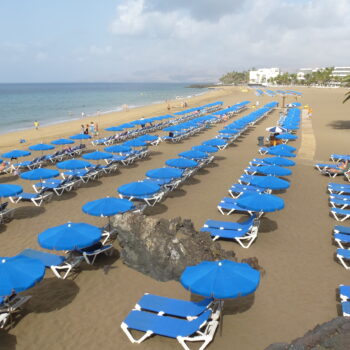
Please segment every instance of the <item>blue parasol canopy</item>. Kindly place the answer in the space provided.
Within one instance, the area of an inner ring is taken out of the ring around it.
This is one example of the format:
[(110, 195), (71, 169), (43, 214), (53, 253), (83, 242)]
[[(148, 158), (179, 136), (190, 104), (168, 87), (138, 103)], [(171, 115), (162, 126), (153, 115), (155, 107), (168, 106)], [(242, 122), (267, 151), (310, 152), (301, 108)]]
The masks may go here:
[(181, 169), (192, 168), (198, 166), (198, 163), (195, 161), (190, 159), (184, 158), (173, 158), (175, 159), (170, 159), (165, 161), (165, 164), (171, 167), (179, 168)]
[(33, 145), (29, 147), (29, 150), (36, 151), (42, 151), (51, 150), (55, 148), (53, 145), (51, 145), (43, 143), (38, 143), (40, 144)]
[(264, 158), (263, 161), (268, 164), (272, 164), (282, 166), (294, 166), (295, 164), (295, 162), (289, 159), (281, 157), (275, 156), (277, 157), (272, 157)]
[(150, 178), (165, 179), (181, 178), (183, 174), (183, 170), (181, 170), (176, 168), (166, 167), (162, 167), (164, 168), (153, 169), (146, 172), (146, 176)]
[(281, 134), (276, 136), (277, 139), (288, 140), (296, 140), (298, 137), (295, 135), (288, 133), (283, 133)]
[(147, 146), (147, 143), (144, 141), (137, 138), (135, 139), (134, 139), (127, 141), (123, 143), (124, 146), (133, 147), (142, 147)]
[(282, 157), (296, 157), (296, 155), (290, 152), (280, 149), (271, 149), (273, 150), (268, 150), (268, 154), (274, 155)]
[(279, 144), (281, 145), (278, 145), (270, 147), (270, 150), (281, 150), (289, 152), (295, 152), (296, 150), (296, 148), (292, 146), (284, 144)]
[(135, 125), (131, 123), (126, 123), (122, 124), (118, 127), (125, 128), (131, 128), (135, 127)]
[(144, 182), (140, 181), (138, 182), (134, 182), (122, 185), (117, 190), (120, 194), (128, 196), (140, 196), (151, 195), (156, 193), (160, 191), (160, 186), (156, 184), (149, 182)]
[(0, 257), (0, 295), (5, 296), (10, 295), (14, 292), (18, 293), (28, 289), (32, 287), (44, 277), (45, 271), (45, 267), (39, 260), (26, 257), (24, 256), (18, 255), (13, 257)]
[(292, 174), (292, 172), (288, 169), (284, 168), (280, 166), (274, 165), (270, 165), (266, 166), (261, 166), (257, 167), (257, 172), (261, 174), (267, 175), (280, 176), (287, 176)]
[(179, 153), (178, 155), (185, 158), (192, 159), (204, 159), (208, 157), (208, 154), (203, 152), (198, 151), (194, 151), (190, 150), (192, 151), (187, 151)]
[(204, 145), (211, 146), (221, 146), (226, 145), (226, 142), (225, 141), (221, 139), (216, 138), (214, 139), (208, 140), (203, 142), (202, 144)]
[(159, 137), (155, 135), (151, 135), (145, 134), (147, 135), (143, 135), (139, 137), (138, 138), (138, 139), (146, 142), (149, 141), (154, 141), (158, 139)]
[(88, 153), (83, 155), (82, 158), (90, 160), (99, 160), (112, 158), (114, 156), (110, 153), (103, 152), (97, 151), (93, 151), (95, 152)]
[(287, 181), (278, 178), (273, 176), (254, 176), (251, 181), (251, 185), (256, 186), (262, 188), (274, 190), (279, 190), (286, 189), (290, 187), (290, 183)]
[(268, 194), (247, 194), (243, 195), (237, 199), (237, 205), (247, 210), (258, 212), (273, 212), (284, 208), (284, 200), (274, 195)]
[(15, 196), (23, 192), (23, 188), (21, 186), (12, 184), (0, 184), (0, 198), (4, 197), (8, 197)]
[(77, 159), (71, 159), (69, 160), (63, 161), (56, 164), (57, 168), (67, 170), (71, 170), (82, 169), (87, 168), (92, 166), (91, 163), (88, 162), (83, 160)]
[(111, 127), (105, 128), (106, 131), (115, 132), (119, 132), (125, 130), (120, 126), (113, 126)]
[(91, 136), (89, 134), (85, 134), (81, 133), (79, 134), (77, 134), (70, 137), (70, 139), (75, 140), (91, 139)]
[(53, 178), (59, 176), (59, 172), (57, 170), (44, 168), (38, 168), (25, 172), (24, 172), (19, 176), (23, 179), (30, 180), (39, 180)]
[(126, 146), (122, 145), (114, 145), (106, 147), (103, 149), (107, 152), (114, 153), (128, 153), (132, 151), (131, 147)]
[(211, 297), (217, 299), (229, 299), (247, 295), (253, 293), (259, 285), (260, 279), (260, 272), (254, 269), (245, 263), (240, 263), (228, 260), (224, 260), (220, 261), (204, 261), (197, 265), (186, 267), (181, 276), (180, 281), (183, 286), (191, 292), (195, 294), (207, 297)]
[(24, 150), (13, 150), (2, 154), (2, 157), (7, 158), (15, 158), (24, 157), (32, 154), (31, 153), (31, 152)]
[(107, 197), (96, 200), (88, 202), (82, 207), (82, 211), (90, 215), (102, 217), (109, 217), (113, 215), (124, 213), (131, 210), (135, 208), (135, 204), (126, 199), (123, 199), (111, 197)]
[(200, 145), (192, 147), (192, 150), (197, 151), (209, 153), (214, 153), (218, 152), (218, 149), (215, 147), (204, 145)]
[(51, 142), (51, 144), (57, 145), (61, 145), (72, 144), (74, 143), (74, 141), (70, 139), (60, 138), (62, 139), (58, 139)]
[(101, 238), (101, 229), (95, 226), (89, 224), (83, 223), (66, 223), (66, 224), (50, 228), (38, 235), (38, 241), (41, 247), (48, 249), (57, 250), (75, 250), (85, 248), (93, 245), (98, 242)]

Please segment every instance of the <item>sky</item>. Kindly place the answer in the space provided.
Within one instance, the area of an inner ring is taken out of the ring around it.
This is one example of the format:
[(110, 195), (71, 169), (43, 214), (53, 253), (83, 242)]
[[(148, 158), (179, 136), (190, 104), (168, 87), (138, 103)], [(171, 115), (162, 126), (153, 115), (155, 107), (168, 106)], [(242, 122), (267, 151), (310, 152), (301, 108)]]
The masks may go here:
[(294, 71), (300, 67), (350, 66), (350, 0), (344, 0), (99, 0), (61, 0), (57, 1), (39, 0), (1, 0), (0, 5), (0, 82), (210, 82), (215, 81), (226, 72), (245, 70), (252, 68), (278, 67), (285, 71)]

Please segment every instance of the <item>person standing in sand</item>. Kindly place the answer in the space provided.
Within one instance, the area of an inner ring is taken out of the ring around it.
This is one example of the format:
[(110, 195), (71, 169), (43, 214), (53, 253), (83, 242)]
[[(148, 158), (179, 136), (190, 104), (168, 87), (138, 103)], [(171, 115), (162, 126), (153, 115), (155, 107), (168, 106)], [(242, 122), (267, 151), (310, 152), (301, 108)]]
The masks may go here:
[(34, 126), (37, 131), (39, 128), (39, 123), (36, 119), (34, 122)]

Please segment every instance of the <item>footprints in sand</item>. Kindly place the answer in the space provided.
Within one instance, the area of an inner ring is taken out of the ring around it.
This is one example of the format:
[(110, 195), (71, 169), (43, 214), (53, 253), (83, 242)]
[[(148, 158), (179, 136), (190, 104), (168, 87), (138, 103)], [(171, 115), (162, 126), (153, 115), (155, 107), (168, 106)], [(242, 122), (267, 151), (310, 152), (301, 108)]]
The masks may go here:
[(298, 158), (302, 160), (311, 161), (315, 160), (314, 159), (315, 152), (316, 148), (316, 142), (313, 130), (312, 123), (311, 119), (308, 116), (308, 110), (303, 108), (302, 113), (302, 122), (301, 120), (302, 129), (301, 136), (302, 134), (301, 145), (298, 152)]

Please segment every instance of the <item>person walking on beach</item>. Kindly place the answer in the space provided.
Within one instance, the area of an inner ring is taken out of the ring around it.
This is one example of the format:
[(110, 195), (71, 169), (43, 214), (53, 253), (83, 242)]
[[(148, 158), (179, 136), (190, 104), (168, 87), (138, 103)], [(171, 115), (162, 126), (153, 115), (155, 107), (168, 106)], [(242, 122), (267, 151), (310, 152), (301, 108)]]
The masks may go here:
[(39, 123), (36, 119), (34, 122), (34, 126), (37, 131), (39, 128)]
[(85, 127), (82, 123), (81, 128), (81, 133), (84, 134), (85, 132)]
[(91, 122), (90, 123), (90, 127), (89, 125), (90, 133), (93, 137), (95, 133), (95, 126), (93, 121)]
[(83, 111), (81, 114), (82, 119), (84, 119), (85, 115), (85, 113)]

